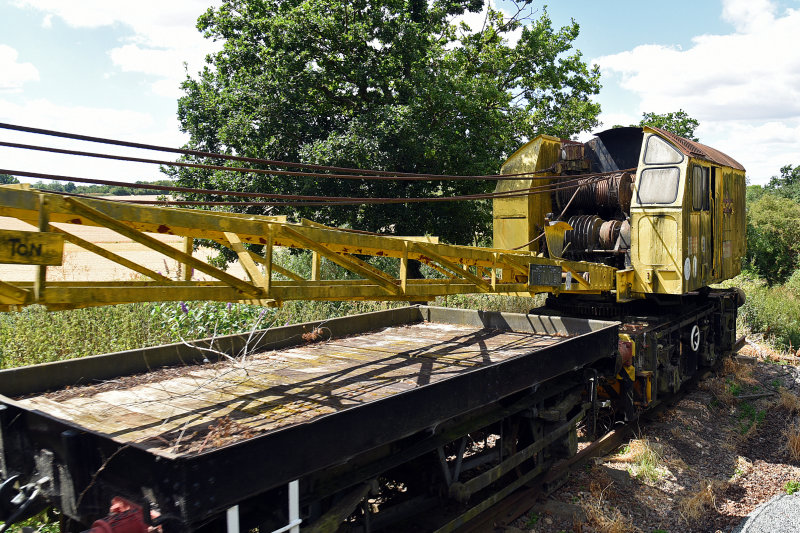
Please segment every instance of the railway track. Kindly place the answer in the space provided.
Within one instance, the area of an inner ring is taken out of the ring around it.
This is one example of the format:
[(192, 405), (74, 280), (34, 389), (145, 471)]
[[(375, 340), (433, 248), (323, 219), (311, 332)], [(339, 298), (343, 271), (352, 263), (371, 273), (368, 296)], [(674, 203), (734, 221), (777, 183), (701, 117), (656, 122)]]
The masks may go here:
[[(647, 421), (676, 404), (695, 388), (699, 382), (707, 377), (712, 371), (707, 371), (696, 377), (677, 393), (661, 402), (650, 410), (642, 414), (641, 418), (631, 422), (620, 424), (583, 448), (575, 456), (563, 461), (535, 479), (524, 488), (513, 492), (494, 505), (453, 530), (457, 533), (486, 533), (498, 527), (509, 525), (533, 507), (537, 501), (558, 489), (571, 473), (582, 467), (595, 458), (604, 456), (619, 448), (635, 434), (635, 429), (642, 420)], [(741, 336), (736, 341), (733, 348), (734, 354), (746, 344), (746, 336)], [(721, 362), (714, 366), (715, 371)]]

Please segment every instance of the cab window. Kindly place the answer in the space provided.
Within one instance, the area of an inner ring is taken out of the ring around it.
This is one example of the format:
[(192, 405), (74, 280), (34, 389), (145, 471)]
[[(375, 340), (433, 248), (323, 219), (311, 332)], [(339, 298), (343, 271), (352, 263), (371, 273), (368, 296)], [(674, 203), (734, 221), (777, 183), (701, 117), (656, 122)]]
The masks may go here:
[(705, 211), (709, 210), (709, 169), (695, 164), (693, 167), (691, 188), (692, 192), (692, 207), (694, 211)]
[(649, 135), (644, 158), (644, 164), (669, 164), (680, 163), (683, 159), (683, 154), (674, 147), (673, 145), (656, 135)]
[(639, 204), (672, 204), (677, 198), (680, 173), (678, 167), (665, 167), (663, 168), (650, 168), (644, 169), (641, 173), (637, 190), (637, 196)]

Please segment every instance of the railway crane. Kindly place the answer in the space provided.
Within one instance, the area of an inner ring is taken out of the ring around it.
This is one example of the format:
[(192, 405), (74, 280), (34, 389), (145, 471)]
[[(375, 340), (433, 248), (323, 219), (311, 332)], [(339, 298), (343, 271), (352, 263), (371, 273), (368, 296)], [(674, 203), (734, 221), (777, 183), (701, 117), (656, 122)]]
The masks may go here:
[[(549, 294), (545, 305), (526, 314), (463, 311), (419, 305), (251, 333), (0, 371), (0, 518), (9, 525), (52, 505), (61, 511), (64, 531), (276, 531), (455, 531), (517, 488), (541, 479), (557, 461), (575, 454), (579, 430), (590, 434), (603, 415), (630, 420), (677, 391), (696, 374), (733, 350), (737, 307), (744, 301), (740, 291), (709, 287), (737, 275), (745, 248), (745, 168), (719, 151), (654, 127), (608, 129), (584, 144), (540, 134), (504, 163), (493, 195), (493, 248), (446, 244), (431, 236), (405, 237), (334, 228), (306, 220), (114, 201), (39, 191), (22, 184), (0, 186), (0, 215), (31, 224), (33, 231), (0, 229), (0, 263), (32, 265), (33, 280), (0, 279), (0, 311), (14, 311), (35, 303), (54, 310), (137, 302), (197, 300), (241, 301), (276, 307), (289, 300), (376, 300), (429, 302), (440, 296), (473, 293), (505, 295)], [(47, 270), (63, 261), (65, 242), (136, 272), (136, 280), (51, 280)], [(145, 249), (181, 264), (182, 279), (173, 279), (75, 234), (78, 226), (106, 227)], [(236, 277), (192, 253), (197, 239), (211, 240), (233, 251), (247, 277)], [(276, 262), (280, 247), (311, 252), (312, 274), (305, 277)], [(350, 272), (352, 280), (323, 279), (319, 266), (323, 258)], [(428, 266), (433, 275), (421, 280), (408, 276), (412, 259)], [(387, 257), (397, 268), (379, 268), (368, 257)], [(176, 249), (158, 236), (181, 236), (184, 245)]]

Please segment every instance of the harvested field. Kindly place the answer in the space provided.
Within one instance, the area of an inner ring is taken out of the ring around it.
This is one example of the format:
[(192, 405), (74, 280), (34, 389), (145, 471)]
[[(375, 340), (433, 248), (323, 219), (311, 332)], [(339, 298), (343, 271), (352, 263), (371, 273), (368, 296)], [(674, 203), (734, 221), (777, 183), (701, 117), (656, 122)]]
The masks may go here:
[[(159, 272), (174, 279), (179, 277), (180, 270), (177, 262), (142, 246), (106, 228), (98, 227), (56, 223), (54, 225), (83, 239), (89, 241), (151, 270)], [(98, 256), (76, 245), (66, 242), (64, 249), (64, 263), (61, 267), (48, 267), (48, 281), (111, 281), (138, 279), (139, 274), (107, 259)], [(34, 266), (24, 265), (0, 264), (0, 279), (18, 281), (34, 281), (36, 270)], [(28, 231), (37, 231), (36, 227), (14, 218), (0, 217), (0, 229)], [(178, 249), (182, 249), (183, 241), (179, 236), (160, 234), (147, 234)], [(194, 256), (205, 260), (209, 256), (216, 256), (216, 251), (209, 248), (201, 248), (194, 251)], [(244, 280), (245, 274), (239, 263), (235, 262), (229, 266), (228, 272)], [(194, 279), (212, 279), (201, 273), (196, 273)]]

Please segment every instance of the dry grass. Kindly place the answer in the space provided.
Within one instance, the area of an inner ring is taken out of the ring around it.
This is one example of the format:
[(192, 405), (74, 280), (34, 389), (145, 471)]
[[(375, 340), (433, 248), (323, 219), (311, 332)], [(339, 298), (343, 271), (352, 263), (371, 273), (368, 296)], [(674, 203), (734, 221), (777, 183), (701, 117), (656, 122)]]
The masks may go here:
[(753, 366), (739, 362), (732, 358), (725, 358), (723, 362), (722, 372), (726, 375), (733, 375), (736, 380), (743, 383), (754, 384), (758, 382), (752, 377), (753, 370)]
[(733, 389), (725, 378), (721, 377), (715, 377), (704, 381), (700, 384), (699, 388), (706, 390), (713, 395), (716, 400), (721, 404), (727, 406), (731, 406), (735, 404), (737, 400), (733, 392)]
[(703, 479), (700, 483), (700, 489), (694, 493), (683, 498), (678, 504), (681, 517), (688, 523), (698, 521), (703, 515), (707, 509), (715, 507), (715, 493), (725, 489), (728, 483), (721, 481)]
[[(602, 488), (599, 483), (592, 482), (590, 486), (590, 492), (592, 497), (591, 501), (583, 502), (581, 506), (586, 514), (588, 524), (598, 533), (635, 533), (641, 531), (634, 526), (631, 519), (622, 515), (619, 509), (615, 507), (609, 509), (604, 505), (605, 495), (610, 486), (610, 484)], [(582, 530), (578, 524), (578, 530)]]
[(689, 470), (689, 466), (682, 458), (678, 457), (669, 461), (668, 463), (672, 470), (681, 473), (685, 472)]
[(795, 424), (786, 428), (784, 432), (784, 436), (786, 439), (785, 447), (792, 460), (796, 461), (800, 461), (800, 425)]
[(790, 391), (781, 386), (780, 391), (779, 405), (788, 411), (790, 415), (792, 415), (800, 413), (800, 396)]

